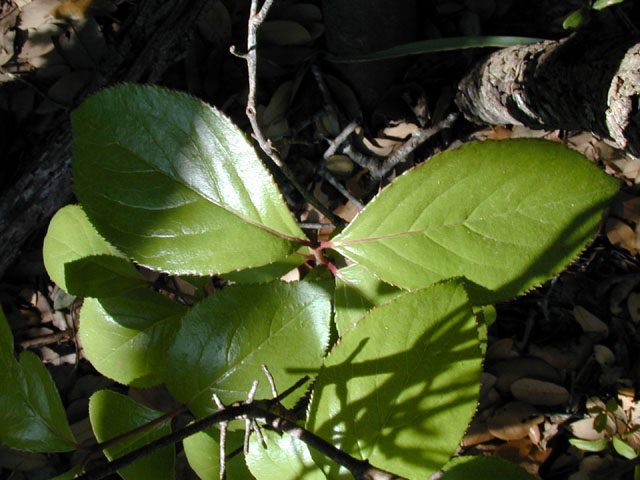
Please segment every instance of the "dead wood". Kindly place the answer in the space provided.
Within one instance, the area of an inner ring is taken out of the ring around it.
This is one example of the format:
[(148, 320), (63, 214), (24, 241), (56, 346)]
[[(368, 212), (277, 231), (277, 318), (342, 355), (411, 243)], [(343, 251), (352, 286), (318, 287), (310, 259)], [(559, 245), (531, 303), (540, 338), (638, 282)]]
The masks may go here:
[[(58, 121), (58, 127), (28, 153), (23, 175), (0, 196), (0, 278), (19, 256), (21, 248), (30, 237), (44, 226), (55, 212), (73, 199), (70, 159), (72, 147), (72, 138), (68, 112), (61, 112)], [(145, 0), (140, 3), (138, 12), (132, 15), (128, 24), (124, 25), (104, 62), (100, 65), (94, 81), (87, 88), (86, 94), (107, 86), (124, 81), (144, 81), (152, 84), (179, 57), (179, 52), (185, 48), (181, 43), (189, 36), (193, 25), (207, 0)]]
[(635, 157), (640, 156), (640, 138), (638, 100), (640, 93), (640, 39), (627, 36), (603, 38), (595, 34), (580, 33), (559, 41), (547, 41), (531, 45), (515, 46), (495, 52), (478, 65), (459, 83), (456, 103), (467, 118), (477, 123), (498, 125), (503, 124), (525, 125), (530, 128), (552, 130), (589, 131)]

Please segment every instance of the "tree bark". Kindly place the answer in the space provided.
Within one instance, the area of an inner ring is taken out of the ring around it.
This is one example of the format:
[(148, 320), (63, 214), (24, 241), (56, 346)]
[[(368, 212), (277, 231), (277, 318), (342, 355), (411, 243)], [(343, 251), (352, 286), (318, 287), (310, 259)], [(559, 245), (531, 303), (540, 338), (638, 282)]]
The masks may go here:
[[(55, 212), (73, 199), (71, 172), (71, 161), (72, 139), (69, 112), (60, 112), (57, 129), (38, 145), (34, 146), (29, 154), (25, 174), (0, 196), (0, 277), (4, 276), (5, 272), (18, 257), (25, 242), (44, 225)], [(175, 48), (189, 32), (207, 0), (147, 0), (142, 2), (138, 12), (119, 38), (117, 44), (104, 61), (94, 83), (88, 88), (89, 92), (121, 81), (144, 81), (153, 82), (172, 62)]]
[(602, 38), (593, 34), (577, 33), (565, 39), (511, 47), (495, 52), (478, 65), (459, 83), (456, 103), (467, 118), (475, 123), (524, 125), (533, 129), (588, 131), (635, 157), (640, 156), (640, 118), (638, 104), (640, 92), (640, 39), (627, 37)]

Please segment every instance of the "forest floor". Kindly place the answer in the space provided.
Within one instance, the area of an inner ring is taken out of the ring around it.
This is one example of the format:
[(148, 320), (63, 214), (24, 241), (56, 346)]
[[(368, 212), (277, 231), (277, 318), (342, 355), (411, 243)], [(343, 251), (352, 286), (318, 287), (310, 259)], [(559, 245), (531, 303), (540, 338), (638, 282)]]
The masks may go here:
[[(492, 127), (472, 125), (459, 118), (452, 129), (444, 129), (383, 176), (376, 177), (342, 153), (323, 159), (330, 138), (335, 138), (352, 119), (360, 123), (358, 149), (383, 163), (415, 129), (435, 124), (456, 110), (453, 98), (458, 80), (485, 51), (446, 52), (411, 57), (389, 65), (397, 72), (377, 94), (365, 94), (349, 81), (349, 73), (316, 55), (331, 27), (325, 24), (319, 1), (277, 1), (261, 39), (266, 46), (259, 67), (259, 119), (265, 134), (271, 138), (296, 176), (329, 209), (348, 221), (382, 188), (403, 171), (438, 152), (477, 138), (543, 137), (575, 148), (620, 180), (624, 186), (607, 213), (599, 236), (565, 272), (523, 297), (497, 305), (497, 318), (491, 327), (479, 410), (459, 452), (504, 457), (543, 479), (588, 479), (606, 471), (608, 478), (634, 478), (629, 462), (611, 447), (601, 452), (585, 452), (568, 443), (570, 439), (620, 438), (637, 450), (640, 446), (640, 274), (640, 161), (628, 158), (587, 133), (560, 131), (547, 132), (507, 126)], [(98, 64), (116, 37), (119, 26), (137, 12), (133, 1), (3, 0), (0, 9), (0, 146), (0, 186), (6, 188), (22, 175), (29, 146), (45, 137), (78, 104)], [(95, 371), (85, 359), (75, 337), (81, 300), (67, 295), (50, 282), (42, 262), (42, 241), (48, 224), (42, 224), (22, 248), (18, 259), (0, 281), (0, 299), (14, 335), (17, 349), (33, 350), (49, 368), (59, 389), (76, 438), (89, 441), (93, 435), (86, 415), (89, 395), (109, 386), (151, 403), (163, 402), (164, 392), (121, 388)], [(156, 83), (187, 91), (222, 109), (246, 132), (250, 128), (244, 113), (247, 95), (246, 62), (228, 53), (230, 45), (245, 46), (248, 2), (215, 0), (204, 10), (181, 55), (170, 63)], [(418, 11), (422, 16), (415, 34), (417, 38), (481, 35), (513, 35), (555, 39), (567, 35), (561, 21), (582, 2), (547, 2), (434, 0)], [(0, 447), (0, 479), (44, 479), (65, 470), (75, 459), (68, 455), (29, 454)], [(599, 12), (592, 28), (638, 32), (637, 7)], [(307, 225), (327, 222), (284, 182), (284, 193), (294, 213)], [(185, 463), (180, 478), (195, 478)]]

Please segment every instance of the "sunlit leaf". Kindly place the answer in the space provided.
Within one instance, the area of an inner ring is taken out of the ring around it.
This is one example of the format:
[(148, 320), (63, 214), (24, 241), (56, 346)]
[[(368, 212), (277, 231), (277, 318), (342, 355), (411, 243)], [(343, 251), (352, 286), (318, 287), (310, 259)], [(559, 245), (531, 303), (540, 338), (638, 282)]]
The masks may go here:
[(79, 205), (69, 205), (59, 210), (51, 220), (43, 247), (43, 260), (48, 273), (52, 280), (64, 290), (76, 296), (108, 296), (140, 286), (144, 283), (144, 279), (131, 262), (112, 245), (99, 235)]
[(629, 460), (632, 460), (639, 456), (636, 450), (627, 443), (619, 438), (614, 436), (612, 439), (612, 443), (615, 450), (618, 454)]
[(23, 450), (49, 452), (75, 450), (76, 443), (69, 426), (59, 394), (49, 372), (36, 355), (27, 351), (21, 353), (19, 363), (14, 356), (14, 347), (12, 334), (3, 312), (0, 309), (0, 406), (0, 441), (7, 446)]
[(91, 299), (85, 299), (82, 309), (79, 335), (87, 358), (100, 373), (123, 384), (141, 387), (150, 387), (164, 381), (168, 350), (180, 325), (180, 319), (189, 309), (150, 289), (137, 289), (115, 297)]
[[(320, 366), (328, 342), (331, 307), (330, 296), (322, 286), (307, 282), (282, 283), (277, 281), (264, 285), (235, 285), (216, 292), (193, 308), (184, 318), (170, 350), (167, 374), (167, 385), (174, 396), (188, 405), (197, 416), (204, 416), (212, 413), (217, 409), (211, 398), (215, 392), (225, 404), (245, 399), (253, 381), (260, 380), (256, 398), (271, 398), (271, 390), (261, 367), (264, 363), (273, 375), (279, 389), (284, 390), (306, 374), (314, 375)], [(293, 396), (288, 400), (292, 405), (298, 399)]]
[(247, 465), (254, 477), (259, 480), (325, 480), (325, 476), (313, 460), (306, 444), (288, 434), (281, 434), (271, 431), (264, 431), (266, 449), (254, 435), (251, 439), (249, 452), (246, 458)]
[[(219, 480), (220, 476), (220, 457), (219, 430), (213, 428), (206, 431), (200, 432), (186, 438), (183, 442), (185, 453), (190, 466), (197, 474), (201, 480)], [(226, 461), (227, 480), (239, 480), (250, 479), (251, 476), (241, 453)], [(237, 432), (227, 431), (226, 448), (227, 455), (232, 452), (243, 446), (244, 434), (242, 431)]]
[(208, 275), (264, 265), (287, 256), (301, 246), (296, 241), (305, 238), (285, 204), (271, 176), (242, 132), (217, 110), (185, 94), (151, 86), (124, 84), (97, 92), (72, 113), (74, 140), (73, 169), (76, 193), (90, 220), (104, 237), (140, 264), (172, 273)]
[(473, 142), (435, 156), (431, 160), (399, 177), (367, 206), (350, 225), (326, 245), (367, 268), (382, 280), (406, 289), (422, 288), (440, 280), (460, 276), (470, 280), (469, 290), (473, 305), (482, 305), (512, 298), (540, 284), (559, 272), (581, 251), (596, 232), (604, 209), (618, 187), (618, 183), (578, 153), (556, 143), (534, 139), (517, 139), (500, 141)]
[(617, 4), (623, 3), (625, 1), (623, 0), (596, 0), (593, 4), (591, 8), (595, 10), (601, 10)]
[(597, 452), (605, 450), (608, 447), (609, 441), (607, 438), (603, 438), (591, 440), (587, 440), (576, 438), (572, 438), (568, 440), (570, 444), (581, 450), (593, 452)]
[[(355, 457), (368, 460), (375, 466), (408, 478), (427, 478), (447, 461), (455, 451), (476, 409), (481, 371), (481, 353), (474, 315), (461, 282), (451, 281), (401, 296), (373, 310), (346, 333), (327, 358), (315, 383), (307, 428)], [(336, 466), (312, 452), (317, 463), (323, 462), (325, 472), (329, 478), (341, 477)]]
[[(131, 398), (109, 390), (101, 390), (91, 396), (89, 404), (89, 415), (92, 427), (98, 441), (103, 442), (109, 440), (150, 422), (162, 416), (162, 412), (156, 411), (137, 403)], [(156, 480), (160, 478), (170, 480), (175, 478), (174, 466), (175, 462), (175, 447), (171, 445), (159, 451), (144, 457), (117, 472), (126, 480)], [(152, 427), (139, 434), (116, 443), (103, 451), (108, 459), (112, 460), (143, 446), (159, 438), (171, 433), (170, 421)]]

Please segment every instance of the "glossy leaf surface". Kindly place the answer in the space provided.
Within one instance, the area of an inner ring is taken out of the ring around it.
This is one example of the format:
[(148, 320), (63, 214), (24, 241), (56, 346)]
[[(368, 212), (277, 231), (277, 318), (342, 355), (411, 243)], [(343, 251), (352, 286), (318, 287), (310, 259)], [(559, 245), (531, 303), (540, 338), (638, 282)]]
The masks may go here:
[(246, 457), (246, 462), (253, 476), (258, 480), (325, 480), (325, 476), (313, 460), (306, 444), (286, 433), (281, 435), (273, 431), (265, 430), (264, 434), (266, 446), (265, 449), (255, 435), (251, 437), (249, 453)]
[(271, 177), (242, 132), (217, 110), (191, 96), (157, 87), (125, 84), (97, 92), (72, 113), (74, 141), (73, 169), (76, 193), (89, 218), (103, 236), (142, 265), (176, 274), (214, 274), (268, 264), (295, 251), (300, 245), (290, 240), (305, 238), (288, 209)]
[(7, 446), (23, 450), (48, 452), (75, 450), (75, 440), (69, 426), (59, 394), (49, 372), (36, 355), (27, 351), (21, 353), (19, 363), (13, 355), (14, 346), (11, 331), (4, 315), (0, 309), (0, 406), (0, 440)]
[(383, 282), (361, 265), (355, 264), (339, 269), (339, 275), (336, 279), (335, 300), (335, 320), (339, 335), (342, 335), (373, 307), (383, 304), (401, 294), (407, 292)]
[[(162, 416), (162, 412), (156, 411), (140, 404), (128, 397), (109, 390), (101, 390), (91, 396), (89, 404), (89, 415), (92, 427), (99, 442), (104, 442), (150, 422)], [(155, 480), (160, 478), (170, 480), (175, 479), (175, 448), (173, 445), (149, 455), (118, 471), (125, 480)], [(133, 437), (119, 442), (104, 450), (105, 456), (110, 460), (117, 458), (167, 434), (171, 433), (170, 421), (167, 421)]]
[(533, 139), (468, 143), (457, 150), (444, 152), (398, 178), (367, 206), (344, 231), (333, 239), (333, 248), (370, 270), (383, 280), (406, 289), (417, 289), (447, 278), (465, 277), (474, 284), (469, 289), (473, 304), (482, 305), (514, 297), (540, 284), (563, 269), (586, 245), (596, 231), (603, 211), (618, 187), (617, 182), (576, 152), (556, 143)]
[[(348, 331), (329, 355), (316, 380), (307, 428), (355, 457), (368, 460), (375, 466), (408, 478), (427, 478), (444, 464), (455, 451), (476, 409), (481, 371), (481, 354), (474, 316), (465, 290), (460, 282), (452, 281), (401, 296), (371, 311), (356, 326)], [(317, 463), (323, 462), (328, 478), (349, 477), (338, 472), (336, 467), (312, 452)]]
[(68, 205), (59, 210), (51, 220), (43, 247), (43, 257), (46, 269), (52, 280), (64, 290), (74, 295), (83, 296), (98, 296), (105, 297), (143, 285), (144, 279), (131, 262), (116, 248), (99, 235), (79, 205)]
[[(278, 389), (284, 390), (306, 374), (314, 375), (320, 366), (328, 341), (331, 310), (330, 296), (321, 286), (306, 282), (283, 283), (278, 281), (263, 285), (235, 285), (217, 292), (192, 308), (184, 318), (169, 353), (167, 384), (172, 394), (182, 402), (187, 403), (196, 416), (205, 416), (217, 410), (211, 398), (215, 392), (225, 404), (245, 399), (254, 379), (260, 381), (255, 399), (271, 398), (271, 392), (261, 367), (264, 363), (274, 376)], [(288, 401), (295, 403), (296, 399), (294, 394)]]
[[(220, 476), (220, 459), (219, 431), (216, 427), (206, 431), (197, 433), (183, 440), (184, 449), (189, 464), (201, 480), (219, 480)], [(226, 462), (227, 480), (239, 480), (250, 479), (251, 475), (244, 461), (243, 454), (235, 456)], [(227, 431), (226, 452), (228, 453), (243, 447), (244, 432), (237, 432)]]
[(443, 469), (445, 473), (440, 480), (466, 480), (470, 479), (479, 480), (493, 480), (500, 478), (511, 480), (534, 480), (536, 477), (530, 474), (522, 468), (498, 457), (472, 456), (462, 456), (451, 459)]
[(180, 305), (157, 292), (145, 288), (131, 291), (115, 297), (95, 299), (91, 298), (85, 299), (81, 312), (81, 319), (79, 333), (86, 357), (100, 373), (123, 384), (141, 387), (149, 387), (163, 382), (166, 366), (168, 349), (179, 326), (181, 317), (188, 311), (187, 307)]

